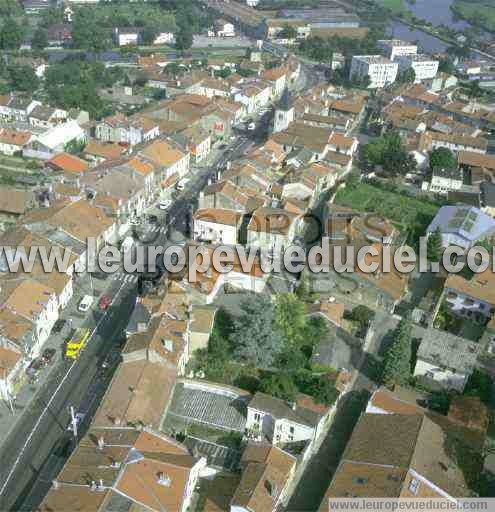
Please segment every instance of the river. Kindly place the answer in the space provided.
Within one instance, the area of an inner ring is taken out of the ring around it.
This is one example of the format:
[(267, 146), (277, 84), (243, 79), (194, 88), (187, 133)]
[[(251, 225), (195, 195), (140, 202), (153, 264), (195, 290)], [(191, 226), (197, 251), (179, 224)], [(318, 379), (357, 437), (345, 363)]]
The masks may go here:
[(418, 0), (414, 3), (409, 3), (405, 0), (408, 9), (413, 13), (415, 17), (429, 21), (435, 26), (444, 25), (454, 29), (461, 30), (469, 27), (471, 25), (466, 20), (456, 19), (454, 13), (450, 10), (450, 6), (454, 3), (454, 0)]
[[(462, 20), (456, 18), (450, 7), (455, 0), (418, 0), (414, 3), (410, 3), (404, 0), (406, 7), (413, 13), (415, 17), (428, 21), (435, 26), (444, 25), (457, 30), (462, 30), (470, 26), (469, 22)], [(395, 38), (411, 41), (418, 41), (421, 49), (427, 53), (440, 53), (445, 51), (450, 45), (439, 39), (420, 30), (414, 29), (398, 21), (392, 21), (388, 27), (388, 34)]]

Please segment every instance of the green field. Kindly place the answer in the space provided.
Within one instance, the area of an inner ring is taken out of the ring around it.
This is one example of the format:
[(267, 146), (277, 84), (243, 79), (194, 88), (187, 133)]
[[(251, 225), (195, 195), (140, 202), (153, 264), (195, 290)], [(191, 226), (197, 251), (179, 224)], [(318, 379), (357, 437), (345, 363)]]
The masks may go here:
[(480, 0), (476, 1), (466, 0), (456, 0), (451, 8), (454, 13), (463, 18), (471, 22), (472, 24), (480, 26), (490, 31), (495, 32), (495, 3), (491, 0)]
[(410, 231), (414, 236), (424, 234), (424, 231), (438, 211), (439, 205), (425, 199), (416, 198), (383, 189), (370, 184), (362, 183), (354, 187), (348, 187), (339, 189), (334, 202), (339, 205), (350, 207), (359, 211), (372, 212), (383, 216), (392, 221), (397, 228), (403, 232)]
[(403, 12), (407, 11), (404, 0), (379, 0), (379, 3), (383, 5), (383, 7), (384, 7), (390, 10), (395, 13)]

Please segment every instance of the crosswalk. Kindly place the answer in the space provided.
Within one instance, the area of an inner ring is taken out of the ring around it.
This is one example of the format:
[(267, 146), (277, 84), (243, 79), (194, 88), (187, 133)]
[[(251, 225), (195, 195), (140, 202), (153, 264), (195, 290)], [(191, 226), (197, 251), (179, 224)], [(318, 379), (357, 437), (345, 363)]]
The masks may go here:
[(114, 281), (119, 281), (123, 282), (127, 284), (133, 284), (137, 283), (138, 279), (138, 276), (134, 274), (129, 274), (122, 272), (116, 272), (112, 274), (111, 275), (111, 279)]

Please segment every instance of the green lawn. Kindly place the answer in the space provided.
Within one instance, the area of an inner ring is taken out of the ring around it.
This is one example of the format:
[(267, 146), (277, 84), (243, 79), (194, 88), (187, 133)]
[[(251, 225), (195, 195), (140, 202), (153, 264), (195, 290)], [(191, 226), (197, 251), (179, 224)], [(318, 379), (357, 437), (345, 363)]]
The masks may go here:
[(420, 199), (385, 190), (370, 184), (362, 183), (354, 187), (340, 188), (335, 199), (335, 203), (343, 206), (347, 206), (360, 211), (372, 212), (383, 216), (392, 221), (400, 231), (411, 231), (419, 236), (423, 234), (426, 228), (430, 223), (439, 208), (439, 206), (434, 203), (424, 199)]
[(468, 0), (456, 0), (452, 7), (452, 10), (461, 17), (466, 19), (476, 25), (482, 26), (488, 30), (495, 32), (495, 6), (492, 0), (466, 1)]

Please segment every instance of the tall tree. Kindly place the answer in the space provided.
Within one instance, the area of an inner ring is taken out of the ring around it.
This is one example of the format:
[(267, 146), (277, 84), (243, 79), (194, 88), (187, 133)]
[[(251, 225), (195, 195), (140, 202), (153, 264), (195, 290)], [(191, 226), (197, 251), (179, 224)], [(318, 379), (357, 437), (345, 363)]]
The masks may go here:
[(31, 41), (31, 45), (33, 49), (42, 50), (48, 46), (48, 37), (47, 30), (42, 27), (38, 27), (34, 33)]
[(39, 80), (34, 71), (30, 66), (26, 65), (19, 65), (15, 64), (8, 67), (9, 81), (11, 86), (14, 90), (32, 93), (36, 90), (39, 84)]
[(274, 305), (268, 297), (264, 296), (255, 296), (242, 302), (242, 314), (234, 320), (233, 331), (230, 338), (234, 351), (234, 357), (244, 363), (263, 368), (270, 367), (273, 363), (277, 354), (281, 351), (283, 340), (281, 335), (276, 325), (276, 313)]
[(2, 49), (7, 50), (11, 50), (18, 49), (22, 42), (24, 35), (24, 29), (19, 25), (15, 19), (6, 16), (0, 32), (0, 45)]
[(430, 261), (439, 262), (441, 258), (442, 252), (442, 238), (441, 233), (438, 226), (436, 230), (429, 234), (427, 241), (427, 256)]
[(406, 385), (411, 375), (411, 362), (412, 352), (411, 343), (412, 323), (408, 317), (403, 317), (399, 323), (395, 332), (395, 338), (385, 355), (384, 360), (384, 364), (382, 376), (382, 380), (385, 385), (391, 388), (396, 385)]
[(185, 50), (190, 48), (193, 43), (193, 32), (191, 26), (180, 25), (176, 34), (176, 47), (181, 50)]

